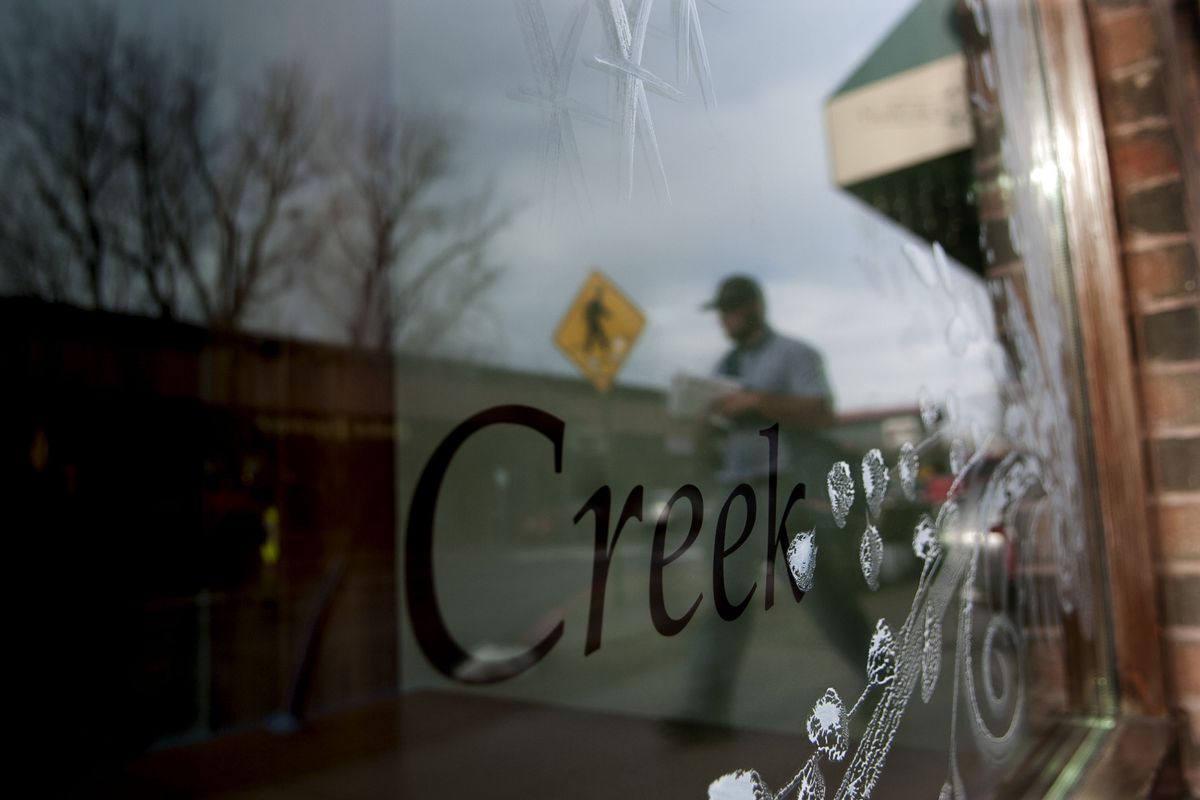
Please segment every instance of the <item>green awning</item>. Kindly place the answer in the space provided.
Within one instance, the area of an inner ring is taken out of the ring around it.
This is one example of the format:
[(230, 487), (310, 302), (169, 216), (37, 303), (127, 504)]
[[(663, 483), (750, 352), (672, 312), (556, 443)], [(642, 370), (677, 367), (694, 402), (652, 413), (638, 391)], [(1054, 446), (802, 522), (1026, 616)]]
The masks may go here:
[(938, 241), (953, 258), (977, 271), (981, 269), (978, 214), (969, 199), (974, 179), (973, 138), (967, 84), (967, 65), (957, 33), (956, 0), (920, 0), (842, 83), (826, 103), (825, 111), (834, 183), (863, 202), (928, 241)]

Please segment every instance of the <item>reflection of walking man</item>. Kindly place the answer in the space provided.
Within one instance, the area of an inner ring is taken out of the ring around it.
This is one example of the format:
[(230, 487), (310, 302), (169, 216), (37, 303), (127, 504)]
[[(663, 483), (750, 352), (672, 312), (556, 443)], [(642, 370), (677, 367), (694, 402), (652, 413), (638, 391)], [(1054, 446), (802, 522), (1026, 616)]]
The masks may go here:
[(603, 320), (611, 315), (610, 311), (603, 303), (603, 287), (597, 287), (594, 296), (585, 306), (584, 313), (587, 330), (583, 351), (588, 354), (594, 346), (599, 347), (602, 353), (607, 353), (610, 348), (609, 339), (603, 327)]
[[(762, 505), (768, 497), (769, 466), (764, 438), (758, 432), (777, 422), (780, 426), (779, 459), (780, 485), (789, 486), (793, 477), (812, 471), (808, 461), (816, 449), (810, 445), (818, 430), (829, 426), (833, 419), (831, 393), (820, 354), (806, 343), (780, 335), (767, 326), (762, 289), (754, 279), (739, 274), (723, 280), (713, 300), (704, 307), (718, 311), (721, 325), (734, 346), (717, 362), (716, 375), (734, 380), (740, 388), (715, 400), (711, 411), (726, 423), (707, 434), (716, 438), (716, 480), (720, 497), (745, 483), (759, 500), (757, 519), (760, 526), (768, 515)], [(691, 659), (684, 715), (692, 719), (728, 723), (736, 680), (753, 629), (753, 613), (732, 621), (724, 621), (714, 614), (705, 620), (701, 639)], [(744, 548), (726, 563), (725, 579), (731, 596), (740, 597), (749, 592), (763, 561), (754, 548)], [(788, 526), (794, 530), (803, 512), (797, 508)]]
[[(753, 278), (737, 274), (722, 282), (715, 298), (705, 307), (719, 311), (721, 326), (734, 345), (717, 364), (716, 374), (735, 380), (741, 388), (717, 399), (713, 411), (730, 421), (730, 430), (723, 443), (718, 477), (723, 482), (734, 484), (767, 478), (767, 467), (760, 430), (777, 422), (785, 432), (809, 431), (826, 427), (832, 422), (832, 399), (820, 354), (806, 343), (780, 335), (767, 326), (762, 290)], [(782, 437), (779, 469), (783, 473), (791, 468), (794, 455), (787, 439)]]

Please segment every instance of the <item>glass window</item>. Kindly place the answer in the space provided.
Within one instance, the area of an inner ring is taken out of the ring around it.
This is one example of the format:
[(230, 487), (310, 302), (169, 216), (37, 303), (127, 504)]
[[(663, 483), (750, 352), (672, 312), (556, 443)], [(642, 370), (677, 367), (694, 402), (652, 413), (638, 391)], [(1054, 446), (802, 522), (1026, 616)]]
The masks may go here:
[(7, 460), (27, 530), (50, 530), (70, 555), (61, 606), (86, 632), (65, 650), (104, 655), (54, 701), (86, 722), (65, 737), (102, 786), (244, 796), (425, 796), (448, 790), (511, 797), (616, 796), (963, 797), (1062, 789), (1114, 714), (1086, 413), (1078, 370), (1054, 138), (1030, 7), (1021, 1), (865, 0), (715, 4), (690, 0), (252, 2), (180, 6), (117, 0), (85, 9), (62, 3), (7, 8), (2, 148), (10, 183), (0, 220), (6, 354), (19, 378)]

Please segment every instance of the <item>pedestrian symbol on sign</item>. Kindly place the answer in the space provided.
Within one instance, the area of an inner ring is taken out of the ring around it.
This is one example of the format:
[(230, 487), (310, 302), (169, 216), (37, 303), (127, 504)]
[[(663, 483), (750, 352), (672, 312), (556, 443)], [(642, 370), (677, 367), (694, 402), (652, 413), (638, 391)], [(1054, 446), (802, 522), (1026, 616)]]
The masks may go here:
[(607, 352), (609, 348), (609, 340), (604, 331), (603, 320), (611, 314), (603, 304), (603, 286), (597, 286), (593, 298), (587, 305), (585, 309), (585, 319), (587, 327), (587, 335), (583, 348), (585, 352), (590, 352), (594, 347), (599, 347), (602, 352)]
[(607, 391), (645, 324), (643, 313), (616, 286), (611, 280), (598, 271), (594, 271), (576, 296), (558, 328), (554, 338), (555, 343), (599, 391)]

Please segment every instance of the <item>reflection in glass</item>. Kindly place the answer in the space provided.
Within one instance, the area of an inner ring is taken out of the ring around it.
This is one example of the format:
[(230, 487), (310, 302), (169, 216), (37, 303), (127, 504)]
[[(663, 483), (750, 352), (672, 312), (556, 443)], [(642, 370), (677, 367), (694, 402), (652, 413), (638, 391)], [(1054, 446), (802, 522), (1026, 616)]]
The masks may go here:
[[(83, 622), (78, 651), (107, 657), (56, 695), (64, 717), (85, 719), (67, 749), (115, 787), (215, 795), (234, 792), (431, 794), (435, 787), (516, 796), (575, 794), (745, 796), (764, 787), (804, 797), (983, 795), (1016, 773), (1064, 712), (1106, 715), (1104, 622), (1074, 377), (1051, 134), (1022, 4), (861, 0), (830, 9), (776, 1), (732, 7), (679, 1), (253, 3), (175, 8), (115, 0), (84, 9), (57, 4), (6, 8), (1, 155), (11, 182), (0, 209), (6, 357), (19, 387), (4, 470), (18, 491), (20, 524), (61, 532), (74, 556), (54, 612)], [(104, 541), (85, 533), (99, 525), (125, 532)]]

